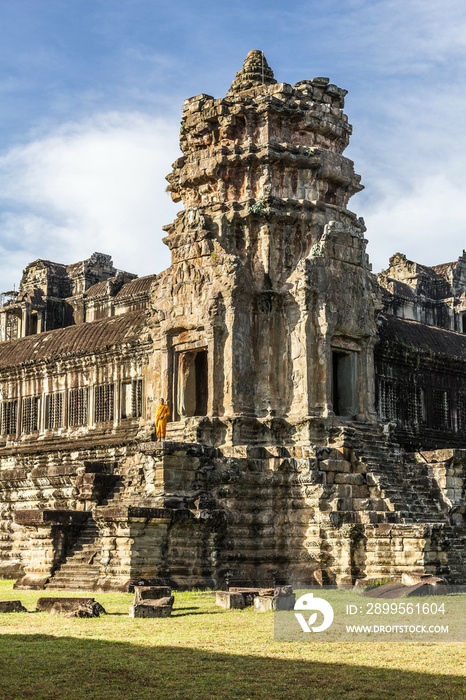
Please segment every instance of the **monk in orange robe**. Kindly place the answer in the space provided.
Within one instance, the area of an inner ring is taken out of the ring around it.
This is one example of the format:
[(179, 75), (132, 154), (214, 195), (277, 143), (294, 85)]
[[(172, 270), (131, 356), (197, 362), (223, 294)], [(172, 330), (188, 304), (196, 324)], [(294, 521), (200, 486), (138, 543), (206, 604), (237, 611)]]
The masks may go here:
[(157, 440), (165, 439), (167, 419), (170, 414), (169, 406), (165, 403), (163, 398), (160, 398), (160, 402), (157, 408), (155, 416), (155, 424)]

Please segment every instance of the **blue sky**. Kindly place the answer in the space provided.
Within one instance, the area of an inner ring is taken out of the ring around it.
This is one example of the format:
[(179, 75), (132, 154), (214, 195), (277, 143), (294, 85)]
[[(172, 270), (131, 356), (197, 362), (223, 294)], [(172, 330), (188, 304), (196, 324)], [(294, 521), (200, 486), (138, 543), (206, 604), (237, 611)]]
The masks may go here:
[(159, 271), (170, 263), (161, 227), (172, 220), (180, 206), (170, 202), (164, 178), (178, 154), (178, 133), (182, 99), (203, 92), (222, 97), (250, 49), (263, 49), (277, 80), (291, 83), (321, 75), (349, 91), (345, 109), (355, 130), (347, 155), (353, 159), (366, 189), (351, 200), (350, 208), (367, 221), (370, 256), (376, 271), (387, 265), (389, 256), (398, 250), (427, 265), (457, 259), (465, 246), (466, 119), (466, 5), (463, 0), (359, 0), (200, 2), (145, 0), (0, 0), (0, 292), (18, 282), (24, 265), (39, 257), (69, 263), (88, 256), (95, 250), (112, 254), (117, 267), (143, 274)]

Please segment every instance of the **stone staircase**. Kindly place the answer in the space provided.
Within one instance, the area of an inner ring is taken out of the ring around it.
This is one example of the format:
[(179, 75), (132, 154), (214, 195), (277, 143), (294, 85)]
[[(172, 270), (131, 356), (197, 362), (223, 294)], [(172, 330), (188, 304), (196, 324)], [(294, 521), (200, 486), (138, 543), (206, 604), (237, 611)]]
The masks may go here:
[(417, 461), (407, 455), (402, 454), (400, 448), (383, 431), (383, 427), (365, 424), (349, 425), (342, 427), (340, 434), (332, 444), (334, 448), (352, 451), (356, 459), (364, 468), (366, 483), (379, 487), (381, 495), (396, 518), (387, 517), (388, 521), (408, 523), (448, 523), (448, 514), (442, 510), (440, 492), (433, 475), (429, 473), (428, 465)]
[(454, 526), (450, 520), (449, 505), (435, 476), (435, 469), (419, 454), (404, 452), (380, 426), (345, 423), (329, 440), (327, 446), (316, 447), (316, 455), (323, 486), (318, 508), (320, 512), (321, 559), (325, 571), (330, 571), (338, 583), (349, 584), (360, 578), (374, 579), (389, 576), (399, 576), (406, 571), (425, 571), (436, 574), (456, 583), (466, 583), (466, 568), (464, 554), (466, 543), (466, 526)]
[(120, 477), (118, 482), (106, 498), (99, 503), (99, 507), (111, 506), (114, 507), (124, 506), (153, 507), (162, 507), (161, 499), (163, 498), (163, 483), (157, 480), (156, 470), (149, 472), (141, 466), (134, 466)]
[(65, 561), (46, 585), (45, 589), (82, 590), (93, 590), (99, 575), (100, 567), (100, 541), (98, 528), (91, 514), (88, 520), (84, 526), (76, 542), (72, 548)]
[[(49, 589), (84, 590), (93, 590), (99, 577), (102, 544), (100, 539), (99, 530), (91, 512), (87, 521), (83, 527), (75, 543), (67, 554), (66, 560), (54, 574), (45, 588)], [(135, 505), (139, 507), (161, 507), (161, 484), (158, 488), (155, 470), (149, 475), (142, 466), (133, 466), (120, 477), (106, 498), (99, 503), (99, 507), (122, 507)]]

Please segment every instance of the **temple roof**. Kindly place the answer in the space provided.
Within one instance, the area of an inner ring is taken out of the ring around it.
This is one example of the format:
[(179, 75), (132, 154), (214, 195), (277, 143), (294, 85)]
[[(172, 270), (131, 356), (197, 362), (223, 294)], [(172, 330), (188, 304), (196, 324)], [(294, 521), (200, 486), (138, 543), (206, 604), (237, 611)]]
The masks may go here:
[(104, 319), (99, 321), (83, 323), (22, 338), (17, 340), (0, 343), (0, 369), (21, 364), (43, 361), (91, 352), (118, 344), (138, 341), (146, 325), (146, 311), (139, 311)]
[(227, 95), (231, 95), (264, 84), (274, 84), (277, 82), (274, 78), (274, 74), (272, 70), (269, 66), (263, 52), (259, 50), (251, 50), (248, 54), (240, 71), (236, 73), (236, 76), (231, 85)]
[(404, 282), (388, 277), (383, 280), (382, 288), (390, 292), (394, 295), (405, 298), (410, 299), (414, 298), (416, 295), (416, 291), (409, 285)]
[(143, 277), (138, 277), (123, 285), (117, 294), (115, 298), (120, 298), (130, 296), (134, 296), (139, 294), (144, 293), (149, 291), (152, 284), (158, 275), (153, 274)]
[(452, 270), (455, 269), (459, 261), (457, 261), (446, 263), (435, 265), (431, 267), (435, 272), (443, 277), (447, 277)]
[(386, 314), (381, 314), (378, 318), (378, 333), (380, 341), (393, 343), (423, 351), (446, 355), (466, 360), (466, 334), (427, 325), (416, 321), (403, 319)]
[[(116, 298), (131, 297), (143, 293), (148, 292), (152, 283), (158, 275), (154, 274), (143, 277), (137, 278), (124, 283), (115, 295)], [(89, 299), (94, 297), (107, 296), (108, 294), (108, 283), (118, 283), (118, 276), (112, 277), (97, 283), (88, 288), (84, 296)]]
[(91, 286), (86, 290), (84, 294), (86, 298), (90, 298), (102, 296), (106, 296), (108, 294), (107, 289), (108, 291), (108, 282), (115, 282), (117, 278), (115, 276), (98, 282)]

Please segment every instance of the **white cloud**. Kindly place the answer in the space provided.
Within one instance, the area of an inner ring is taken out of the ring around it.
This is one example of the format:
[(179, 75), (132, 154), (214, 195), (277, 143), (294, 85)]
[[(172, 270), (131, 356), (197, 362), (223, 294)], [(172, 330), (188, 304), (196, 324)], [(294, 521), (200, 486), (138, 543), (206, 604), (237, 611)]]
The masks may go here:
[(336, 51), (359, 70), (364, 70), (373, 76), (375, 69), (386, 77), (394, 75), (404, 76), (429, 72), (434, 66), (450, 67), (453, 58), (465, 60), (466, 52), (466, 14), (463, 0), (445, 0), (440, 3), (436, 0), (378, 0), (355, 0), (347, 4), (344, 12), (338, 11), (336, 16), (322, 14), (320, 20), (334, 22), (337, 40), (332, 36)]
[(361, 173), (366, 190), (351, 202), (350, 207), (365, 219), (368, 230), (366, 235), (369, 241), (368, 251), (375, 271), (388, 267), (388, 258), (396, 252), (403, 252), (410, 258), (429, 266), (457, 259), (466, 246), (466, 224), (463, 185), (466, 179), (466, 133), (459, 128), (461, 116), (466, 110), (466, 93), (448, 84), (434, 87), (407, 84), (398, 92), (380, 96), (376, 109), (368, 110), (361, 120), (354, 120), (355, 132), (348, 154), (355, 162), (356, 171)]
[(168, 250), (162, 242), (162, 226), (172, 221), (179, 206), (174, 205), (165, 190), (165, 176), (170, 170), (171, 164), (179, 155), (176, 119), (167, 120), (136, 113), (112, 113), (97, 116), (82, 123), (65, 124), (54, 132), (11, 150), (0, 159), (0, 203), (4, 212), (0, 217), (0, 283), (3, 290), (19, 280), (22, 267), (38, 257), (69, 263), (85, 258), (95, 251), (112, 254), (116, 267), (136, 272), (141, 275), (159, 271), (169, 264)]
[(413, 190), (405, 193), (399, 188), (393, 188), (388, 191), (384, 199), (376, 201), (366, 212), (365, 219), (368, 230), (367, 234), (369, 241), (368, 251), (375, 271), (388, 267), (389, 256), (397, 252), (405, 253), (408, 258), (427, 265), (433, 265), (456, 260), (466, 247), (466, 226), (461, 183), (453, 182), (443, 173), (420, 178)]

